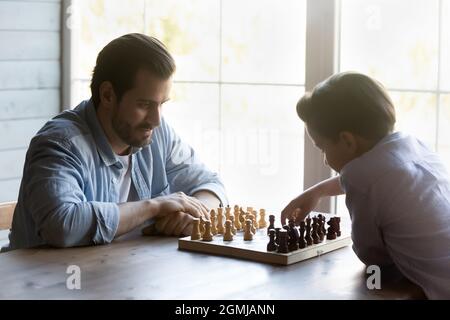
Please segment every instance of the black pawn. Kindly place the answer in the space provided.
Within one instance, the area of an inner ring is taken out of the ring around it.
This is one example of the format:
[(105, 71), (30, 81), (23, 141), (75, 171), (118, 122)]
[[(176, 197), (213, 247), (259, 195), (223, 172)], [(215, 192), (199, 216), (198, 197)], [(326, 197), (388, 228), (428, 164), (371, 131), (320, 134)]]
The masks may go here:
[(275, 229), (274, 223), (275, 221), (275, 216), (273, 215), (269, 215), (269, 225), (267, 229), (267, 233), (268, 235), (271, 229)]
[(288, 247), (288, 241), (287, 237), (288, 235), (286, 230), (280, 230), (279, 233), (279, 241), (280, 241), (277, 252), (280, 253), (287, 253), (289, 252)]
[(313, 238), (311, 236), (311, 218), (307, 218), (306, 221), (306, 234), (305, 239), (306, 241), (308, 246), (309, 246), (313, 244)]
[(306, 247), (307, 245), (307, 243), (305, 239), (305, 221), (301, 221), (300, 224), (300, 234), (298, 244), (299, 242), (299, 248), (302, 249)]
[(289, 236), (288, 247), (289, 251), (295, 251), (299, 249), (298, 241), (299, 237), (299, 234), (297, 228), (295, 227), (295, 223), (294, 220), (289, 220), (289, 226), (290, 230), (287, 232), (289, 232)]
[(270, 230), (269, 231), (269, 235), (270, 239), (268, 244), (267, 245), (267, 251), (271, 252), (273, 251), (277, 251), (278, 246), (277, 245), (275, 242), (275, 231), (276, 230), (272, 229)]
[(318, 233), (318, 219), (317, 217), (313, 217), (312, 231), (312, 235), (311, 236), (313, 240), (313, 243), (316, 244), (320, 243), (320, 239)]

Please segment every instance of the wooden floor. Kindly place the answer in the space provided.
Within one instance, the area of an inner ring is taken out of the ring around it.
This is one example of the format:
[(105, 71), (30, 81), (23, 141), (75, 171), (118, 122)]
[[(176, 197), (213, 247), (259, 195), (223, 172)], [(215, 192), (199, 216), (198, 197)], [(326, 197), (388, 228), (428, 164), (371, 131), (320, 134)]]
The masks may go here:
[[(142, 237), (137, 232), (121, 238), (108, 245), (91, 247), (64, 249), (37, 249), (19, 250), (0, 254), (0, 272), (1, 276), (0, 299), (198, 299), (326, 299), (412, 299), (423, 298), (421, 290), (397, 274), (382, 273), (382, 290), (368, 290), (366, 284), (366, 268), (357, 258), (349, 246), (312, 259), (307, 260), (288, 266), (280, 266), (205, 254), (181, 251), (177, 249), (178, 239), (166, 237)], [(81, 270), (81, 290), (68, 290), (66, 284), (68, 275), (66, 273), (68, 265), (78, 265)]]

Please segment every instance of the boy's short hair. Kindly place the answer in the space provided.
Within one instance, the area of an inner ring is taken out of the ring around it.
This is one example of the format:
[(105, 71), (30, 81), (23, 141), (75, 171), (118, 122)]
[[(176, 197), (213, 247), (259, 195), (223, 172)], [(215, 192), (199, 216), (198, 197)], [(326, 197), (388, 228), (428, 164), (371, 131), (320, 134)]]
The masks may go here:
[(391, 100), (383, 86), (375, 80), (365, 75), (354, 72), (344, 72), (333, 75), (317, 85), (312, 91), (305, 94), (297, 104), (297, 114), (305, 123), (321, 135), (336, 142), (341, 131), (348, 131), (370, 140), (378, 141), (393, 131), (395, 120), (395, 110)]
[(105, 81), (110, 81), (119, 102), (125, 92), (133, 88), (136, 74), (141, 67), (148, 70), (154, 75), (163, 79), (167, 79), (175, 72), (176, 66), (173, 58), (162, 43), (154, 37), (136, 33), (130, 33), (115, 39), (105, 46), (98, 55), (92, 78), (91, 86), (92, 99), (96, 109), (100, 102), (99, 87)]

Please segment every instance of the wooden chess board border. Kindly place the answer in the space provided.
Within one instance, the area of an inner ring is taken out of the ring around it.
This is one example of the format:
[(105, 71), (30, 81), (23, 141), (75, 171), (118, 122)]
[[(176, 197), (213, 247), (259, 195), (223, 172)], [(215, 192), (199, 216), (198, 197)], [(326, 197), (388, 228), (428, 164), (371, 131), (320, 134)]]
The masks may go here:
[(240, 237), (232, 241), (223, 241), (222, 236), (215, 236), (211, 242), (199, 240), (191, 240), (190, 236), (178, 239), (178, 250), (191, 251), (238, 258), (266, 263), (282, 265), (290, 265), (308, 259), (320, 256), (327, 253), (347, 246), (352, 243), (351, 237), (349, 233), (344, 233), (338, 238), (334, 240), (329, 240), (325, 239), (322, 243), (312, 245), (286, 254), (266, 251), (266, 247), (268, 239), (266, 228), (257, 230), (254, 240), (250, 241), (243, 241), (242, 234), (238, 233), (235, 237)]

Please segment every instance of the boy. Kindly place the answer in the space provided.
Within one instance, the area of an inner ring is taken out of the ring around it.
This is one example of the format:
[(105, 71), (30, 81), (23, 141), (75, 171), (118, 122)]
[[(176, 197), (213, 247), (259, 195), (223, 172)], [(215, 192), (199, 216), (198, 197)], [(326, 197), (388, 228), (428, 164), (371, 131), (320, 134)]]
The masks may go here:
[(302, 220), (316, 205), (321, 197), (346, 194), (346, 204), (352, 220), (352, 230), (353, 250), (364, 264), (383, 266), (395, 264), (404, 275), (423, 289), (429, 299), (450, 299), (450, 178), (439, 158), (417, 139), (399, 132), (393, 133), (395, 118), (394, 106), (384, 88), (374, 80), (362, 74), (347, 72), (334, 75), (315, 87), (313, 91), (304, 95), (297, 104), (297, 113), (305, 123), (309, 135), (315, 144), (324, 154), (326, 164), (340, 175), (321, 182), (306, 190), (286, 206), (281, 215), (282, 223), (294, 216), (294, 211), (300, 212), (295, 219)]

